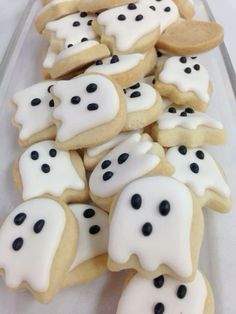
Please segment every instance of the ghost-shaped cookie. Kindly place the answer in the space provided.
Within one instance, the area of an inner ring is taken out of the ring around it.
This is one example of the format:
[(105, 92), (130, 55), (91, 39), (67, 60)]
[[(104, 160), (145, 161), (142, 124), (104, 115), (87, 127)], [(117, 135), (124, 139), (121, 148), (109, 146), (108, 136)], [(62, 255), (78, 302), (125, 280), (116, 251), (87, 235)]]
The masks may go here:
[(172, 177), (162, 176), (153, 176), (149, 177), (140, 178), (128, 184), (119, 195), (111, 209), (111, 215), (108, 250), (109, 257), (108, 268), (113, 271), (117, 271), (130, 268), (135, 269), (144, 276), (148, 278), (152, 278), (161, 274), (168, 274), (182, 280), (191, 280), (196, 272), (201, 242), (202, 240), (203, 222), (202, 211), (196, 199), (185, 185)]
[(227, 183), (222, 169), (208, 152), (202, 148), (188, 148), (183, 145), (177, 147), (173, 147), (168, 150), (166, 156), (167, 160), (172, 164), (175, 170), (173, 176), (180, 181), (186, 184), (196, 195), (200, 200), (202, 207), (206, 206), (221, 212), (225, 212), (229, 210), (231, 205), (231, 194), (230, 189)]
[(52, 91), (54, 96), (59, 99), (59, 103), (56, 107), (53, 113), (53, 117), (56, 121), (57, 125), (57, 134), (56, 138), (57, 146), (63, 149), (74, 149), (87, 147), (97, 145), (110, 139), (119, 133), (124, 126), (126, 115), (125, 101), (123, 92), (117, 83), (102, 75), (96, 74), (86, 74), (78, 77), (69, 81), (60, 81), (55, 84)]
[(25, 200), (47, 194), (57, 197), (67, 202), (76, 201), (82, 201), (87, 199), (88, 195), (88, 191), (84, 167), (81, 159), (77, 152), (70, 152), (61, 150), (56, 147), (54, 141), (43, 141), (30, 146), (19, 158), (15, 163), (14, 168), (14, 177), (17, 187), (21, 192), (23, 200)]
[(157, 143), (153, 143), (147, 134), (132, 134), (131, 136), (113, 149), (100, 161), (91, 174), (89, 182), (90, 191), (90, 195), (95, 203), (108, 211), (113, 199), (120, 190), (125, 187), (125, 185), (137, 178), (150, 174), (172, 172), (172, 170), (167, 163), (163, 160), (164, 156), (164, 149)]
[[(126, 287), (124, 289), (119, 302), (116, 314), (125, 314), (129, 313), (144, 314), (171, 314), (175, 313), (188, 314), (209, 314), (214, 312), (214, 306), (211, 289), (205, 277), (198, 271), (197, 272), (195, 278), (191, 283), (184, 283), (168, 276), (164, 276), (162, 275), (152, 280), (144, 278), (139, 274), (134, 275), (128, 282)], [(140, 297), (140, 291), (142, 291), (142, 297)]]
[(37, 198), (25, 202), (14, 209), (9, 215), (3, 223), (0, 229), (0, 267), (4, 272), (5, 284), (12, 289), (25, 288), (29, 289), (38, 300), (42, 302), (49, 302), (60, 286), (62, 278), (73, 260), (77, 239), (77, 228), (75, 219), (66, 206), (61, 204), (50, 198)]
[(84, 204), (72, 204), (70, 207), (78, 223), (78, 239), (77, 250), (75, 258), (65, 279), (64, 286), (70, 286), (75, 284), (84, 283), (93, 280), (107, 270), (107, 257), (108, 235), (108, 229), (109, 225), (108, 220), (108, 214), (99, 208), (92, 205)]
[(170, 99), (174, 103), (178, 104), (192, 107), (199, 111), (205, 111), (210, 100), (211, 93), (212, 87), (207, 69), (201, 64), (196, 60), (196, 57), (175, 57), (177, 56), (168, 58), (161, 69), (157, 69), (156, 81), (155, 86), (162, 96)]
[(12, 100), (15, 110), (13, 122), (20, 130), (19, 135), (19, 141), (20, 145), (25, 146), (31, 145), (35, 142), (42, 140), (51, 139), (55, 138), (56, 133), (56, 129), (51, 117), (54, 106), (54, 102), (50, 93), (51, 88), (56, 81), (44, 81), (31, 86), (14, 94)]

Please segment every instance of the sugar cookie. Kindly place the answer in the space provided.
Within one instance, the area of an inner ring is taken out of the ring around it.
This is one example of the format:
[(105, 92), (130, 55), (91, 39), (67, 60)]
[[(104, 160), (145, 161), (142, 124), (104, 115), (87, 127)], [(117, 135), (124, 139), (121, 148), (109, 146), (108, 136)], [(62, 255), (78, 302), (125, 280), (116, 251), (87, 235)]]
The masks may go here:
[[(102, 10), (111, 8), (119, 6), (130, 3), (130, 0), (111, 0), (113, 1), (107, 0), (80, 0), (79, 6), (81, 10), (89, 12), (97, 12)], [(139, 0), (133, 0), (134, 3), (138, 1)]]

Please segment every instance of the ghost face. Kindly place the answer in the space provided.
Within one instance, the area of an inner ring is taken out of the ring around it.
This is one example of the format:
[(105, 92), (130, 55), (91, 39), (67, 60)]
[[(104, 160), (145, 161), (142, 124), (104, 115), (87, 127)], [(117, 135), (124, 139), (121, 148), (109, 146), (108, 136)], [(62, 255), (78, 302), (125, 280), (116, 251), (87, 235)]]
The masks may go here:
[(104, 158), (95, 168), (91, 175), (89, 185), (92, 193), (100, 197), (109, 197), (114, 195), (128, 183), (137, 178), (146, 174), (155, 168), (160, 161), (159, 157), (149, 152), (151, 149), (153, 144), (149, 141), (142, 141), (142, 136), (139, 134), (133, 134), (126, 140), (120, 144), (104, 157)]
[(28, 201), (20, 205), (7, 217), (0, 230), (0, 268), (4, 269), (6, 285), (12, 288), (16, 288), (25, 281), (29, 284), (31, 288), (38, 292), (45, 292), (49, 286), (50, 275), (52, 263), (60, 242), (65, 226), (65, 216), (64, 209), (55, 201), (50, 199), (40, 198)]
[(85, 184), (75, 169), (72, 163), (69, 152), (60, 150), (55, 147), (55, 142), (51, 141), (42, 141), (31, 146), (21, 155), (19, 162), (19, 171), (22, 184), (22, 191), (23, 199), (25, 200), (45, 194), (49, 194), (59, 196), (67, 189), (84, 190)]
[[(153, 280), (146, 279), (137, 274), (130, 280), (121, 297), (116, 314), (128, 314), (126, 313), (147, 314), (171, 314), (175, 313), (188, 314), (203, 314), (207, 297), (207, 288), (202, 274), (198, 271), (194, 280), (190, 283), (182, 283), (168, 276), (162, 276), (158, 277)], [(140, 298), (140, 291), (142, 291), (142, 298)]]
[(165, 264), (180, 276), (188, 277), (192, 274), (191, 245), (190, 238), (193, 210), (193, 202), (190, 192), (185, 185), (170, 177), (157, 176), (142, 178), (132, 182), (123, 189), (113, 209), (112, 219), (110, 225), (110, 229), (108, 250), (109, 256), (115, 263), (124, 264), (128, 262), (130, 257), (135, 254), (138, 258), (140, 265), (144, 271), (149, 272), (156, 271), (160, 265)]

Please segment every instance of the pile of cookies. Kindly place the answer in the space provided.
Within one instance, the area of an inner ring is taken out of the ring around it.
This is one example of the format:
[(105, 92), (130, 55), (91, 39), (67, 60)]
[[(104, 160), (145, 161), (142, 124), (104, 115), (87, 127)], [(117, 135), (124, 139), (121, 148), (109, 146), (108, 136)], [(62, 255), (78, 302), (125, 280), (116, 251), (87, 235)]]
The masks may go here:
[(19, 128), (19, 143), (24, 149), (14, 163), (13, 176), (23, 202), (13, 210), (3, 223), (0, 230), (0, 268), (7, 286), (16, 290), (23, 288), (29, 290), (38, 301), (47, 303), (63, 288), (91, 281), (108, 270), (115, 272), (127, 269), (127, 279), (116, 314), (152, 314), (174, 313), (209, 314), (214, 312), (214, 304), (211, 289), (206, 278), (197, 268), (204, 229), (203, 208), (207, 207), (220, 212), (228, 212), (231, 205), (231, 194), (221, 167), (202, 145), (220, 145), (226, 142), (225, 126), (206, 113), (210, 101), (213, 88), (207, 69), (198, 60), (196, 55), (215, 47), (222, 41), (223, 29), (216, 23), (192, 20), (194, 8), (192, 0), (141, 0), (132, 2), (125, 0), (47, 0), (36, 18), (36, 28), (50, 42), (42, 64), (42, 74), (45, 80), (17, 92), (12, 98), (15, 111), (12, 123)]

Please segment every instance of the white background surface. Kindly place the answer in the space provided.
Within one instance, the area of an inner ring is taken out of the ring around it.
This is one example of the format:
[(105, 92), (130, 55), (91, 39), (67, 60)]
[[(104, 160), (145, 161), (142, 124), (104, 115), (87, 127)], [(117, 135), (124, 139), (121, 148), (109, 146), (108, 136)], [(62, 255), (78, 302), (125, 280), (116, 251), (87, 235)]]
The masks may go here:
[[(207, 0), (217, 21), (223, 25), (225, 29), (225, 42), (229, 52), (235, 70), (236, 72), (236, 37), (235, 33), (236, 27), (236, 0), (226, 0), (222, 1), (218, 0)], [(0, 0), (0, 14), (1, 12), (0, 23), (0, 61), (2, 60), (4, 54), (11, 37), (20, 19), (28, 0), (12, 0), (8, 1), (4, 0)]]

